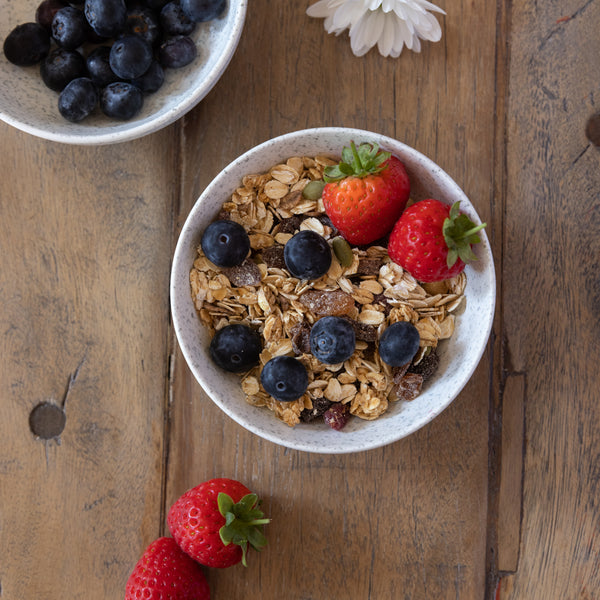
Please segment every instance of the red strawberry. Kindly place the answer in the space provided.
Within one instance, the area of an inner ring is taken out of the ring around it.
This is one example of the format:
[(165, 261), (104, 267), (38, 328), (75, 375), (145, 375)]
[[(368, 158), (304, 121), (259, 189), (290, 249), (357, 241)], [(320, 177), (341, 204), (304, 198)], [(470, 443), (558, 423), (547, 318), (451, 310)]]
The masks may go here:
[(353, 141), (350, 148), (345, 147), (342, 152), (342, 160), (338, 165), (326, 168), (324, 174), (325, 185), (322, 196), (325, 210), (332, 222), (346, 240), (352, 244), (368, 244), (384, 236), (391, 231), (393, 225), (404, 209), (409, 198), (410, 186), (409, 179), (403, 164), (388, 152), (380, 151), (377, 144), (362, 143), (357, 149)]
[(174, 503), (168, 514), (168, 525), (172, 535), (182, 549), (199, 563), (210, 567), (223, 568), (233, 566), (241, 561), (245, 565), (248, 544), (256, 550), (260, 550), (267, 544), (261, 526), (269, 522), (258, 508), (259, 498), (238, 481), (224, 478), (216, 478), (203, 483), (185, 493)]
[(134, 568), (126, 584), (125, 600), (210, 600), (210, 593), (208, 584), (199, 564), (191, 558), (179, 548), (174, 539), (166, 537), (161, 537), (150, 544)]
[(458, 275), (464, 268), (466, 263), (476, 258), (470, 246), (481, 241), (477, 233), (487, 224), (475, 225), (466, 215), (459, 213), (459, 201), (451, 207), (444, 203), (433, 199), (427, 199), (418, 202), (406, 209), (395, 225), (389, 238), (388, 251), (389, 257), (421, 282), (441, 281)]

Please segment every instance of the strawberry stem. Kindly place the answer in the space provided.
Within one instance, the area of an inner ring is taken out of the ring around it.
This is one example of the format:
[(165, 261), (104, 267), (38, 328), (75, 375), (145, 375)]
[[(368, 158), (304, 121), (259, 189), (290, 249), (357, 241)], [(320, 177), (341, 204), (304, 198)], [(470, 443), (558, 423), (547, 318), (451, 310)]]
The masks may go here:
[(326, 167), (324, 171), (324, 181), (328, 183), (338, 181), (347, 177), (363, 177), (378, 173), (386, 167), (385, 163), (391, 156), (390, 152), (381, 151), (376, 143), (363, 143), (356, 147), (355, 143), (352, 141), (349, 148), (345, 146), (342, 151), (342, 160), (336, 165)]
[(449, 215), (444, 221), (443, 226), (443, 232), (444, 238), (448, 247), (447, 262), (448, 268), (451, 268), (459, 258), (466, 263), (477, 259), (476, 255), (472, 251), (471, 246), (481, 241), (477, 233), (485, 227), (486, 223), (478, 225), (471, 221), (468, 216), (459, 212), (460, 201), (456, 201), (452, 206), (450, 210)]
[(261, 527), (271, 521), (258, 509), (259, 501), (257, 494), (247, 494), (236, 504), (228, 494), (220, 492), (217, 497), (217, 503), (220, 513), (225, 519), (225, 523), (218, 532), (224, 545), (232, 543), (239, 545), (242, 550), (242, 565), (247, 566), (246, 559), (248, 544), (257, 551), (263, 550), (267, 542)]

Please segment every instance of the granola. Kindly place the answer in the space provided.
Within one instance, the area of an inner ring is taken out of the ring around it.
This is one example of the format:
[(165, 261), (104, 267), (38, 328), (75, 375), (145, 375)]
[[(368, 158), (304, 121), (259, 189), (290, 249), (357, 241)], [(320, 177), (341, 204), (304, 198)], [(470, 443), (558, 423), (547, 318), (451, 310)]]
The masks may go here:
[[(425, 376), (431, 374), (432, 368), (417, 368), (422, 361), (433, 364), (439, 342), (452, 336), (455, 325), (455, 316), (464, 299), (466, 276), (464, 272), (452, 279), (432, 284), (421, 284), (389, 258), (385, 247), (378, 245), (366, 247), (344, 247), (345, 256), (341, 256), (338, 247), (340, 239), (325, 212), (321, 199), (306, 198), (301, 191), (311, 181), (322, 180), (324, 167), (338, 163), (333, 158), (325, 156), (307, 157), (295, 156), (263, 173), (247, 175), (223, 206), (219, 216), (240, 223), (249, 234), (251, 253), (242, 266), (226, 269), (217, 267), (206, 258), (200, 247), (190, 275), (191, 292), (198, 315), (211, 334), (228, 324), (242, 323), (257, 329), (264, 339), (259, 365), (241, 375), (241, 386), (248, 403), (257, 407), (266, 407), (289, 426), (314, 419), (334, 404), (345, 405), (345, 412), (365, 420), (376, 419), (388, 410), (391, 403), (412, 400), (419, 395)], [(283, 259), (283, 247), (296, 231), (311, 229), (327, 239), (335, 252), (329, 272), (318, 279), (306, 281), (290, 276)], [(319, 362), (310, 352), (308, 338), (312, 324), (326, 314), (348, 318), (356, 329), (356, 349), (352, 357), (341, 364), (329, 365)], [(310, 383), (304, 395), (293, 402), (278, 402), (263, 390), (260, 381), (260, 370), (271, 358), (282, 355), (295, 356), (306, 366)], [(377, 340), (387, 325), (401, 320), (413, 322), (420, 335), (420, 348), (412, 363), (401, 368), (388, 366), (378, 355)]]

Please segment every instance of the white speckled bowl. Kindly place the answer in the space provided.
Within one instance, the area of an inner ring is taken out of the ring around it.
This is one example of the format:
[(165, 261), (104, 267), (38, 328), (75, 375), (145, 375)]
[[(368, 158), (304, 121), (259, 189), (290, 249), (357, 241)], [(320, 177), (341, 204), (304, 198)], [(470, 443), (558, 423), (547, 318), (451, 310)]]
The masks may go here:
[(193, 374), (213, 401), (228, 415), (245, 428), (263, 438), (292, 449), (328, 454), (356, 452), (386, 445), (407, 436), (426, 424), (443, 411), (460, 392), (472, 375), (485, 349), (491, 329), (495, 306), (495, 274), (490, 246), (485, 232), (481, 234), (482, 242), (476, 250), (479, 260), (467, 266), (466, 310), (457, 318), (454, 336), (440, 344), (440, 366), (435, 376), (426, 383), (420, 396), (410, 403), (393, 403), (386, 414), (373, 422), (352, 418), (342, 432), (332, 430), (323, 423), (301, 424), (292, 429), (279, 421), (269, 410), (256, 408), (245, 402), (237, 375), (226, 373), (214, 365), (209, 357), (209, 335), (198, 319), (192, 301), (188, 276), (193, 263), (203, 230), (216, 216), (221, 205), (240, 184), (243, 175), (262, 172), (293, 155), (315, 156), (320, 153), (339, 156), (342, 146), (365, 141), (375, 142), (401, 159), (406, 166), (411, 180), (411, 197), (416, 200), (433, 196), (450, 204), (460, 199), (461, 209), (477, 223), (481, 221), (468, 199), (455, 182), (438, 166), (417, 151), (391, 138), (361, 130), (342, 128), (319, 128), (294, 132), (270, 140), (248, 151), (225, 168), (208, 186), (197, 201), (184, 224), (175, 251), (171, 279), (171, 303), (175, 330), (183, 354)]
[[(207, 23), (200, 23), (192, 36), (198, 47), (198, 56), (191, 64), (179, 69), (170, 69), (165, 71), (165, 84), (155, 93), (147, 96), (142, 111), (130, 121), (120, 121), (106, 117), (99, 109), (80, 123), (71, 123), (62, 117), (57, 109), (58, 94), (47, 88), (41, 79), (38, 65), (24, 68), (11, 64), (0, 51), (0, 119), (21, 130), (45, 139), (71, 144), (96, 145), (110, 144), (132, 140), (157, 131), (175, 121), (197, 105), (215, 85), (227, 67), (237, 47), (244, 24), (248, 0), (229, 0), (227, 9), (219, 18)], [(29, 1), (0, 0), (0, 37), (3, 44), (6, 37), (18, 24), (35, 21), (35, 12), (41, 0)]]

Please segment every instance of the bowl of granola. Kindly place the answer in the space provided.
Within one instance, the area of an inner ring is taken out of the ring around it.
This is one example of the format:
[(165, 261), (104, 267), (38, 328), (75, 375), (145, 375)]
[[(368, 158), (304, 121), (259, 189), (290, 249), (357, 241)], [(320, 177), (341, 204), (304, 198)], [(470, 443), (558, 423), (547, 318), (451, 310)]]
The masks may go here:
[[(201, 194), (184, 223), (174, 254), (170, 290), (173, 321), (178, 343), (191, 372), (213, 402), (241, 426), (267, 440), (292, 449), (327, 454), (358, 452), (386, 445), (409, 435), (433, 420), (456, 398), (473, 374), (487, 346), (495, 308), (495, 274), (490, 244), (474, 207), (459, 186), (434, 162), (409, 146), (381, 134), (356, 129), (330, 127), (296, 131), (271, 139), (249, 150), (223, 169)], [(401, 162), (410, 185), (408, 207), (431, 197), (448, 206), (459, 206), (461, 215), (478, 229), (478, 243), (472, 246), (476, 257), (459, 273), (441, 281), (423, 282), (389, 257), (386, 236), (365, 244), (349, 243), (325, 209), (323, 179), (355, 143), (386, 151)], [(413, 345), (409, 360), (390, 361), (383, 350), (383, 332), (409, 328)], [(220, 242), (234, 243), (238, 256), (231, 264), (222, 257)], [(333, 337), (337, 346), (329, 360), (321, 354), (328, 346), (316, 346)]]

